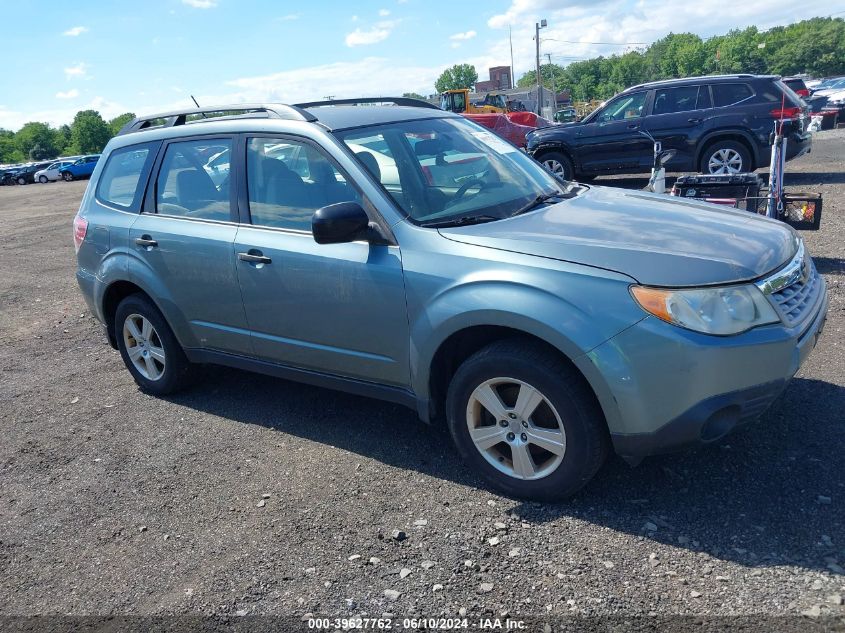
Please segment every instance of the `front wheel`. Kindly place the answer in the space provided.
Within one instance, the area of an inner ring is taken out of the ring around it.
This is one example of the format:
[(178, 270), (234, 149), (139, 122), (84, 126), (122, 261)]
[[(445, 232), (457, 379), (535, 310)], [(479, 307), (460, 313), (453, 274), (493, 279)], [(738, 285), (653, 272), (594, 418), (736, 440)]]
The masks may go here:
[(39, 182), (42, 184), (46, 184), (48, 181), (47, 177), (43, 175), (39, 177)]
[(564, 180), (572, 180), (574, 177), (574, 171), (571, 160), (563, 154), (558, 152), (549, 152), (541, 156), (540, 161), (552, 174)]
[(73, 180), (73, 175), (69, 172), (65, 172), (61, 174), (64, 181), (69, 182)]
[(126, 366), (141, 389), (155, 395), (165, 395), (179, 390), (190, 384), (193, 367), (187, 359), (181, 346), (160, 311), (147, 297), (136, 293), (126, 298), (117, 306), (114, 324), (115, 334), (121, 356)]
[(26, 184), (26, 180), (22, 177), (19, 177), (17, 180), (17, 184), (20, 185), (24, 185)]
[(493, 343), (473, 355), (460, 366), (449, 387), (446, 408), (451, 435), (463, 458), (479, 472), (490, 484), (504, 493), (515, 497), (549, 501), (571, 496), (585, 485), (601, 467), (608, 453), (609, 441), (604, 418), (593, 393), (583, 378), (574, 368), (553, 352), (529, 341), (511, 339)]
[(714, 142), (705, 149), (700, 162), (700, 172), (704, 174), (735, 174), (752, 171), (751, 159), (747, 148), (739, 142), (725, 140)]

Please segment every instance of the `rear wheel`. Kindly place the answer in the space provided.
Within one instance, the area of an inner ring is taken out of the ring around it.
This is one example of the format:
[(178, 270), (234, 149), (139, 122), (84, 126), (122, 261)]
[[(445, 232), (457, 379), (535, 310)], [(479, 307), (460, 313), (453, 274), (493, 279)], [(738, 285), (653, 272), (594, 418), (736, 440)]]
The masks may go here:
[(706, 174), (736, 174), (751, 171), (752, 167), (749, 152), (745, 146), (735, 141), (724, 140), (712, 143), (705, 149), (700, 162), (700, 172)]
[(18, 177), (20, 178), (17, 178), (17, 184), (20, 185), (24, 185), (26, 184), (26, 180), (22, 177)]
[(69, 182), (73, 180), (73, 175), (69, 172), (63, 172), (62, 175), (63, 180)]
[(126, 366), (136, 382), (143, 390), (156, 395), (163, 395), (177, 391), (189, 385), (191, 381), (193, 367), (187, 359), (181, 346), (163, 316), (155, 305), (143, 295), (135, 294), (124, 299), (117, 307), (114, 321), (115, 335), (120, 353)]
[(574, 171), (571, 160), (565, 155), (559, 152), (549, 152), (541, 156), (540, 160), (545, 167), (554, 175), (565, 180), (572, 180), (574, 177)]
[(466, 360), (457, 371), (449, 387), (446, 408), (451, 435), (462, 456), (493, 486), (511, 496), (541, 500), (561, 499), (574, 494), (594, 476), (605, 460), (609, 444), (604, 418), (589, 387), (576, 370), (552, 352), (540, 346), (518, 339), (494, 342)]

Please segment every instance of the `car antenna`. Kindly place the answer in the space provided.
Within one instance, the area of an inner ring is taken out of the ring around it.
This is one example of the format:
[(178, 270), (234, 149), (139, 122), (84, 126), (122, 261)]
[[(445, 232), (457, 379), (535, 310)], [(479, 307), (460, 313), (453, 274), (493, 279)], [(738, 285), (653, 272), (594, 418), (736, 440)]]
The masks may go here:
[[(193, 95), (190, 95), (197, 108), (200, 109), (201, 106), (199, 105), (197, 101)], [(203, 118), (207, 118), (206, 114), (203, 112), (201, 112)]]

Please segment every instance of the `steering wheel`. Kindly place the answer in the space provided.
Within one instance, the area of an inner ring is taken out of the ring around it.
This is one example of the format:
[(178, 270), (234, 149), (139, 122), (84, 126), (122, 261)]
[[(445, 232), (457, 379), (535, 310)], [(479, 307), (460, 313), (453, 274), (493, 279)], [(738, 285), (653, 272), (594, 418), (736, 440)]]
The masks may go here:
[(485, 189), (489, 183), (478, 178), (473, 178), (463, 183), (446, 205), (446, 207), (452, 206), (461, 200), (470, 188), (479, 187), (479, 191)]

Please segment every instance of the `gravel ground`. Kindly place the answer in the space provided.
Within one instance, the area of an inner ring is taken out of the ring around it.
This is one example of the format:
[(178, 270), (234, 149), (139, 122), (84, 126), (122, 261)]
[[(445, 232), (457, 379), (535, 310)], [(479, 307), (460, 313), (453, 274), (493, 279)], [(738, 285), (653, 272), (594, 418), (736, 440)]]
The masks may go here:
[[(491, 493), (460, 462), (444, 431), (421, 424), (412, 412), (393, 405), (227, 369), (210, 369), (200, 387), (174, 397), (159, 400), (139, 392), (88, 311), (76, 287), (70, 224), (86, 182), (0, 188), (0, 216), (5, 234), (0, 266), (0, 615), (65, 614), (203, 615), (288, 614), (432, 616), (659, 615), (791, 615), (808, 618), (845, 614), (845, 469), (842, 458), (845, 409), (845, 129), (817, 134), (813, 153), (788, 165), (788, 185), (825, 194), (822, 230), (804, 237), (832, 292), (828, 324), (818, 346), (785, 393), (759, 422), (712, 448), (647, 460), (634, 470), (615, 458), (576, 499), (556, 505), (517, 502)], [(597, 183), (642, 187), (642, 178), (613, 178)]]

